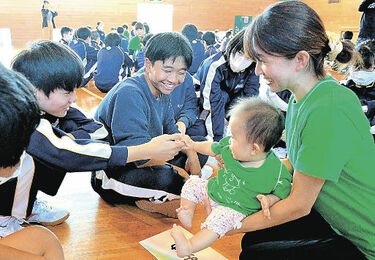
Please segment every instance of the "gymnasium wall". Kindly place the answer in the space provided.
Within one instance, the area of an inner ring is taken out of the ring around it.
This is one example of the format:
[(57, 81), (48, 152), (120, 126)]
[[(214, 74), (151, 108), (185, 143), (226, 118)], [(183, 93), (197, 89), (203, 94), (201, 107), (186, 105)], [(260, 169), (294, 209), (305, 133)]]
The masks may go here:
[(360, 21), (362, 14), (361, 12), (358, 12), (358, 7), (363, 0), (341, 0), (337, 3), (329, 3), (329, 0), (302, 0), (310, 6), (319, 14), (323, 21), (327, 31), (330, 31), (340, 33), (349, 30), (354, 32), (354, 36), (356, 40), (358, 34)]
[[(233, 27), (235, 15), (250, 15), (254, 17), (263, 11), (266, 6), (279, 1), (273, 0), (237, 0), (233, 1), (225, 0), (164, 0), (160, 4), (172, 4), (174, 9), (173, 20), (173, 31), (180, 31), (185, 23), (194, 23), (201, 30), (213, 30), (217, 28), (221, 30), (226, 30)], [(97, 21), (102, 20), (105, 25), (105, 31), (108, 32), (111, 27), (121, 25), (137, 19), (137, 3), (152, 3), (146, 0), (50, 0), (57, 6), (58, 14), (55, 20), (58, 27), (65, 26), (76, 28), (86, 25), (90, 25), (94, 28)], [(11, 28), (12, 43), (15, 48), (23, 48), (27, 42), (41, 38), (41, 0), (0, 0), (0, 28)], [(338, 32), (347, 30), (346, 27), (356, 27), (352, 29), (357, 32), (361, 15), (357, 10), (361, 0), (342, 0), (338, 3), (328, 4), (329, 0), (304, 0), (320, 14), (325, 24), (327, 29)], [(153, 3), (156, 5), (160, 3)]]
[[(172, 4), (174, 9), (173, 20), (173, 31), (180, 31), (185, 23), (194, 23), (201, 30), (213, 30), (217, 28), (221, 30), (226, 30), (229, 28), (233, 28), (235, 15), (248, 15), (255, 16), (263, 11), (265, 7), (278, 1), (274, 0), (237, 0), (233, 1), (225, 0), (164, 0), (159, 4)], [(152, 3), (144, 0), (50, 0), (57, 7), (58, 15), (55, 20), (58, 27), (67, 26), (74, 28), (87, 25), (95, 26), (97, 21), (100, 20), (104, 22), (105, 26), (104, 31), (109, 32), (111, 27), (118, 26), (125, 23), (129, 24), (137, 18), (137, 3)], [(42, 24), (41, 12), (42, 0), (0, 0), (0, 28), (11, 28), (12, 40), (13, 46), (17, 48), (23, 48), (27, 42), (41, 38), (41, 22)], [(160, 3), (153, 3), (156, 5)]]

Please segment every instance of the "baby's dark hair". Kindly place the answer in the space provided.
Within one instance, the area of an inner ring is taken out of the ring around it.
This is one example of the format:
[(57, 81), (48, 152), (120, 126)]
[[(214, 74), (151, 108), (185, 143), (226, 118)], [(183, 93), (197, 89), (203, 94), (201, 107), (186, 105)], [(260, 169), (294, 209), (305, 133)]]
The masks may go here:
[(232, 117), (242, 115), (246, 117), (243, 121), (244, 125), (242, 126), (246, 129), (247, 139), (250, 142), (256, 143), (264, 147), (264, 152), (268, 152), (280, 139), (285, 126), (284, 117), (280, 110), (270, 103), (259, 98), (252, 97), (248, 98), (240, 98), (231, 108), (228, 115)]

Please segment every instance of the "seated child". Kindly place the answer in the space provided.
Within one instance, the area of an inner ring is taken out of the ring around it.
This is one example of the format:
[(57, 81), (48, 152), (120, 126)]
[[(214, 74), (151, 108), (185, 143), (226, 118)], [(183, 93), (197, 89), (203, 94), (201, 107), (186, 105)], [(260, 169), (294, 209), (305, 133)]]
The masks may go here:
[(198, 202), (202, 203), (207, 196), (212, 210), (206, 220), (201, 226), (202, 230), (190, 239), (186, 239), (180, 228), (175, 225), (171, 231), (171, 235), (175, 241), (178, 256), (183, 257), (208, 247), (215, 241), (234, 228), (238, 228), (245, 217), (256, 212), (263, 208), (265, 217), (270, 218), (269, 207), (278, 201), (287, 197), (290, 193), (292, 177), (285, 166), (270, 149), (279, 141), (284, 127), (284, 119), (282, 113), (269, 103), (258, 98), (247, 98), (241, 100), (232, 107), (229, 113), (231, 117), (229, 123), (232, 135), (221, 139), (219, 143), (215, 142), (194, 142), (186, 135), (185, 142), (188, 148), (200, 153), (212, 156), (220, 154), (225, 165), (224, 169), (219, 170), (218, 176), (207, 181), (193, 176), (184, 184), (181, 194), (181, 207), (177, 209), (178, 217), (185, 227), (191, 228), (195, 209)]
[[(350, 68), (350, 73), (348, 77), (344, 80), (340, 82), (340, 84), (347, 87), (353, 91), (358, 97), (360, 101), (364, 112), (369, 121), (371, 126), (375, 126), (375, 41), (370, 41), (366, 43), (361, 45), (358, 50), (358, 55)], [(375, 141), (375, 135), (373, 135), (374, 139)]]

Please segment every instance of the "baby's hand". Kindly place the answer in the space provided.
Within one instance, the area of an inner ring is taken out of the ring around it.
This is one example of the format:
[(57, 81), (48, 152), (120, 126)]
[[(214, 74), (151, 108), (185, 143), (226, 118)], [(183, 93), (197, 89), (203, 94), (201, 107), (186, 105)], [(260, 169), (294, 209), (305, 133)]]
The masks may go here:
[(269, 209), (270, 205), (270, 201), (268, 197), (264, 195), (260, 194), (256, 196), (258, 197), (257, 198), (260, 202), (262, 207), (263, 213), (265, 218), (270, 219), (271, 219), (270, 211)]
[(181, 141), (185, 143), (185, 148), (183, 148), (188, 150), (190, 149), (193, 150), (194, 142), (190, 137), (191, 136), (185, 135), (184, 135), (181, 140)]

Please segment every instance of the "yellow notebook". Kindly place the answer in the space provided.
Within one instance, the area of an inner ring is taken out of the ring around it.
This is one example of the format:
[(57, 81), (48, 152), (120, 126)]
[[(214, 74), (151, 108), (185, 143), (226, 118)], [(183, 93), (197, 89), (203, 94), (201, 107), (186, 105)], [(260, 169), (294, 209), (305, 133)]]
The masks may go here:
[[(174, 241), (170, 234), (170, 230), (168, 230), (163, 232), (139, 242), (142, 246), (150, 252), (156, 259), (161, 260), (177, 260), (181, 259), (188, 260), (213, 260), (211, 259), (220, 260), (225, 260), (227, 259), (216, 251), (209, 247), (199, 252), (193, 254), (184, 258), (179, 258), (176, 253), (176, 250), (171, 249)], [(184, 233), (186, 238), (189, 238), (193, 236), (190, 232), (185, 229), (181, 227)]]

